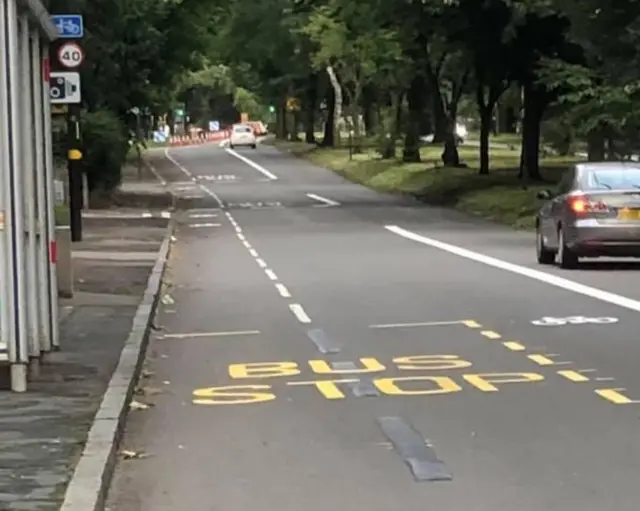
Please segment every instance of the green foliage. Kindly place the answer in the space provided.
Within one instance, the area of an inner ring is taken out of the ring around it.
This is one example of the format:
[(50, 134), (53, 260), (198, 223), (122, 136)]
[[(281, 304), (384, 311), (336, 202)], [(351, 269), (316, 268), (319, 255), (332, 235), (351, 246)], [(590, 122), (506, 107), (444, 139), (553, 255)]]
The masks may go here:
[(98, 111), (85, 114), (82, 118), (81, 123), (84, 151), (83, 164), (88, 180), (90, 190), (100, 189), (110, 191), (120, 184), (121, 178), (121, 169), (129, 149), (128, 140), (124, 126), (117, 116), (108, 110), (98, 110)]

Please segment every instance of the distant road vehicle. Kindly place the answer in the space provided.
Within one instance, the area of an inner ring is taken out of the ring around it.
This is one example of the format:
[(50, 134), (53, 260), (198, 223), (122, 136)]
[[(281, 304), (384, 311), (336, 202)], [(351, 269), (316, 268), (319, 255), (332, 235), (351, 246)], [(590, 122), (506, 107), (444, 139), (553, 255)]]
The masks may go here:
[(556, 189), (539, 192), (537, 197), (546, 201), (537, 214), (536, 223), (536, 250), (538, 263), (551, 265), (557, 260), (561, 268), (576, 268), (581, 257), (640, 257), (640, 164), (632, 162), (590, 162), (575, 165), (566, 172)]
[(240, 146), (248, 146), (256, 150), (257, 142), (257, 138), (252, 128), (245, 124), (235, 124), (232, 128), (229, 143), (229, 147), (233, 149)]

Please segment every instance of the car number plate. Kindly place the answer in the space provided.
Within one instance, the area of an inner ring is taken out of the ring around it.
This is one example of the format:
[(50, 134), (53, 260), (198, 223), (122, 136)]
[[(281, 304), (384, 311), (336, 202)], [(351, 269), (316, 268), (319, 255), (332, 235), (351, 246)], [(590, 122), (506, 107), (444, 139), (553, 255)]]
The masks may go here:
[(622, 208), (624, 209), (619, 210), (618, 215), (619, 220), (633, 221), (640, 221), (640, 209)]

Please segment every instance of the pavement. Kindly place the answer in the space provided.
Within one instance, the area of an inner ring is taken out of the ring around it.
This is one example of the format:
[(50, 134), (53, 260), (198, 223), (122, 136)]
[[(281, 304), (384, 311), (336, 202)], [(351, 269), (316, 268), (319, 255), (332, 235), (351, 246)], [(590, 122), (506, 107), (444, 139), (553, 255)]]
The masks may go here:
[(23, 511), (53, 511), (59, 509), (77, 463), (81, 457), (88, 434), (131, 331), (133, 321), (147, 287), (147, 283), (167, 233), (168, 218), (149, 218), (139, 211), (136, 217), (131, 210), (127, 218), (119, 218), (116, 211), (91, 211), (86, 214), (83, 240), (72, 247), (75, 292), (72, 298), (59, 300), (61, 350), (48, 354), (40, 369), (40, 374), (32, 378), (27, 393), (0, 392), (0, 510)]
[(153, 511), (241, 509), (376, 511), (437, 509), (487, 511), (632, 511), (640, 494), (640, 387), (638, 330), (640, 305), (640, 263), (602, 261), (571, 271), (536, 266), (533, 234), (516, 232), (448, 210), (430, 207), (409, 198), (378, 194), (271, 147), (230, 151), (217, 146), (170, 150), (166, 161), (156, 168), (170, 182), (184, 182), (194, 201), (178, 213), (176, 237), (168, 272), (171, 292), (160, 308), (145, 367), (147, 376), (128, 421), (107, 504), (109, 511)]

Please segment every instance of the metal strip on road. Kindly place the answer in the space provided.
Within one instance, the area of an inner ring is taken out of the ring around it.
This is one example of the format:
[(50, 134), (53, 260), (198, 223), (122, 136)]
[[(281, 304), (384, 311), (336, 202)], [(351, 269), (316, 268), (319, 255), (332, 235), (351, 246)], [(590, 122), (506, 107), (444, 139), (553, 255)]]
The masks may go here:
[(380, 393), (374, 384), (372, 380), (368, 379), (366, 380), (362, 380), (356, 383), (347, 384), (351, 390), (354, 397), (379, 397)]
[(417, 482), (434, 481), (450, 481), (454, 478), (447, 470), (444, 464), (438, 457), (434, 449), (426, 444), (425, 440), (413, 427), (400, 417), (379, 417), (377, 421), (380, 428), (403, 460), (409, 467), (414, 477)]
[(339, 353), (342, 347), (333, 342), (326, 334), (323, 329), (312, 329), (307, 331), (308, 336), (316, 346), (320, 352), (324, 354)]

